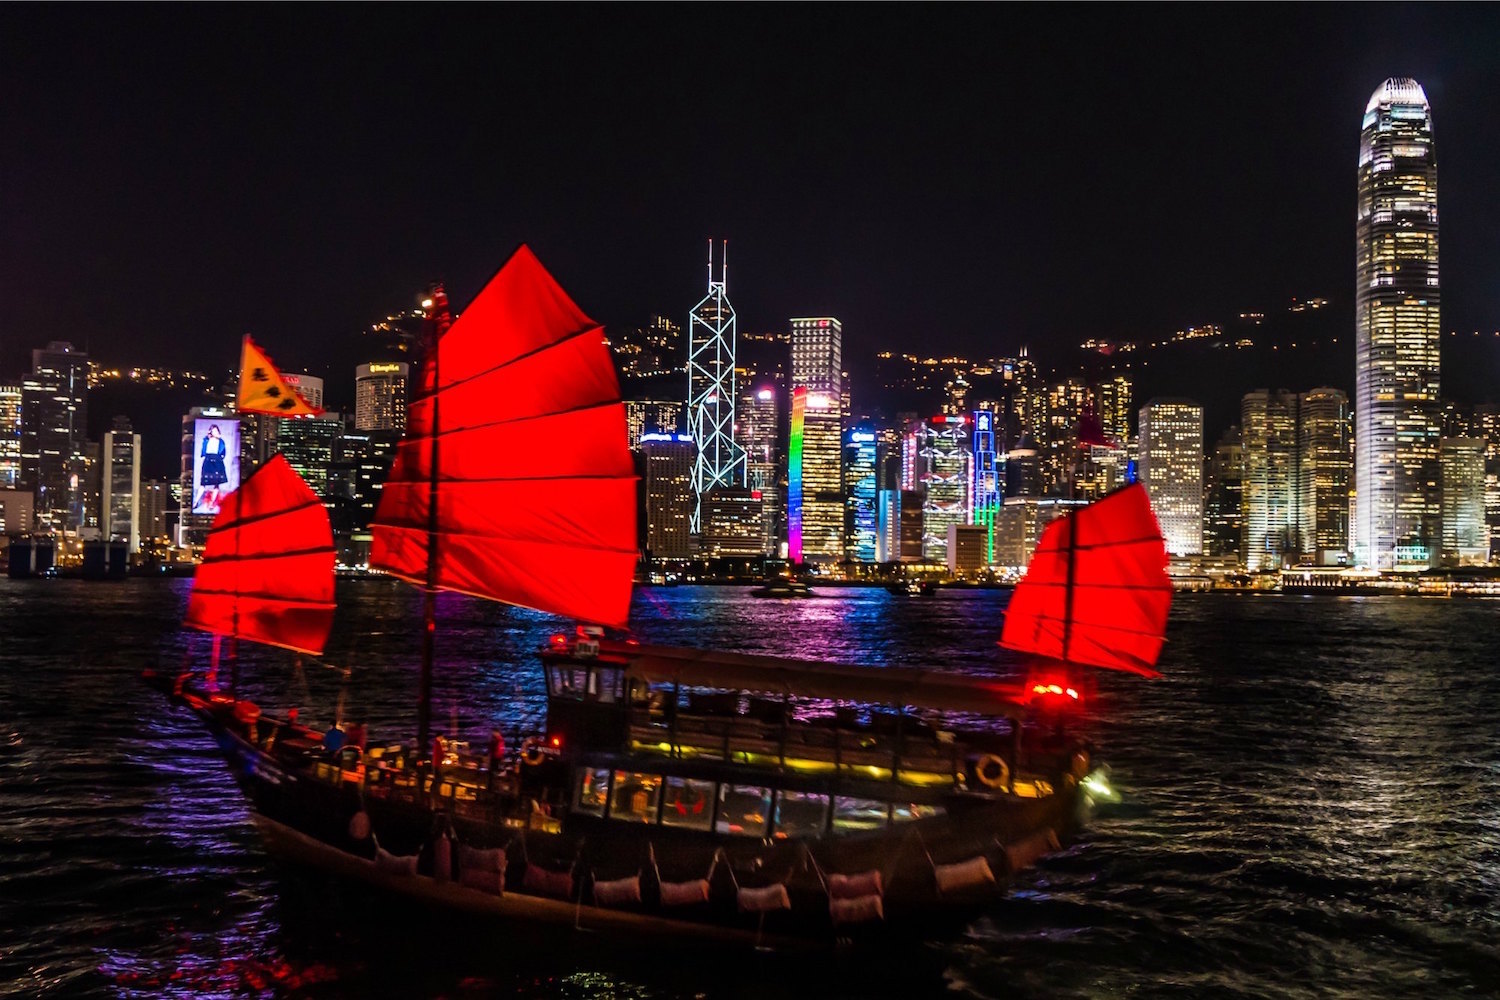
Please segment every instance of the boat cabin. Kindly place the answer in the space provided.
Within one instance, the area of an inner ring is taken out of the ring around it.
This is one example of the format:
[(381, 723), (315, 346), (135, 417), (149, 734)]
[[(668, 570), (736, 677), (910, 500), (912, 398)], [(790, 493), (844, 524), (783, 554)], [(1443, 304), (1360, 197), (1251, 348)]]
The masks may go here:
[[(557, 636), (542, 655), (548, 690), (547, 745), (557, 753), (550, 782), (567, 783), (570, 812), (603, 820), (774, 839), (872, 832), (896, 824), (945, 815), (955, 796), (989, 799), (997, 796), (1040, 797), (1051, 794), (1052, 761), (1041, 773), (1031, 774), (1019, 743), (1022, 709), (1007, 686), (948, 673), (900, 668), (870, 668)], [(988, 728), (942, 729), (904, 709), (910, 706), (989, 717)]]

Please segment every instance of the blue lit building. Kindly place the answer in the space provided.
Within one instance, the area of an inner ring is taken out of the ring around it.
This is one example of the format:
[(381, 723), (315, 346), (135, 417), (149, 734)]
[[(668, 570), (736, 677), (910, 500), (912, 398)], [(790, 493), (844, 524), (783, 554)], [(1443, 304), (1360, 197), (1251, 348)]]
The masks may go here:
[(871, 563), (876, 561), (878, 517), (877, 502), (877, 436), (873, 427), (861, 424), (850, 428), (845, 440), (845, 465), (844, 478), (848, 488), (846, 537), (847, 541), (847, 556), (851, 561)]
[(997, 461), (994, 432), (995, 414), (988, 410), (973, 411), (974, 430), (972, 435), (971, 494), (973, 524), (986, 528), (985, 564), (994, 562), (994, 520), (1001, 503), (1002, 479)]

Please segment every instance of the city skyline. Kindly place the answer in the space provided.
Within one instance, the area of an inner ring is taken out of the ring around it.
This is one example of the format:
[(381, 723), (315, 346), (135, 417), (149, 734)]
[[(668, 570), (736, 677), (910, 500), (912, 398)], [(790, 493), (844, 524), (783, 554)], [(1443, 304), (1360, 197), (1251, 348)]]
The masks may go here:
[[(899, 10), (856, 19), (838, 10), (800, 10), (747, 28), (724, 73), (699, 85), (700, 56), (680, 54), (704, 13), (593, 16), (548, 9), (472, 14), (434, 72), (380, 72), (396, 54), (428, 67), (408, 14), (384, 10), (351, 29), (340, 11), (303, 12), (300, 32), (280, 13), (252, 23), (231, 11), (192, 10), (168, 24), (118, 11), (87, 22), (60, 9), (8, 14), (16, 30), (4, 33), (9, 144), (0, 154), (10, 232), (0, 290), (12, 307), (0, 325), (0, 371), (16, 371), (34, 343), (68, 338), (101, 359), (143, 352), (165, 364), (214, 370), (218, 341), (250, 331), (278, 344), (286, 367), (319, 370), (326, 353), (433, 277), (446, 276), (461, 303), (516, 242), (529, 241), (609, 326), (692, 300), (701, 239), (719, 233), (735, 244), (742, 327), (775, 330), (788, 315), (841, 315), (859, 335), (849, 357), (931, 344), (968, 356), (1061, 348), (1090, 336), (1139, 337), (1322, 295), (1352, 325), (1349, 169), (1359, 140), (1349, 115), (1377, 81), (1410, 74), (1430, 89), (1444, 161), (1445, 331), (1500, 328), (1500, 237), (1486, 193), (1497, 185), (1496, 139), (1482, 111), (1498, 88), (1492, 12), (1394, 6), (1233, 12), (1234, 33), (1199, 12), (1026, 10), (1028, 44), (998, 42), (983, 60), (967, 60), (968, 34), (999, 15), (974, 8), (921, 19)], [(790, 66), (817, 53), (830, 73), (793, 84), (753, 55), (772, 35)], [(529, 37), (595, 56), (589, 70), (545, 68), (518, 43)], [(1495, 375), (1500, 342), (1445, 341), (1458, 368)], [(301, 59), (300, 39), (339, 30), (352, 34), (348, 55)], [(16, 41), (41, 32), (61, 47), (45, 64)], [(1272, 107), (1283, 125), (1272, 134), (1238, 125)], [(974, 311), (963, 289), (983, 289), (1004, 307)], [(439, 192), (423, 181), (442, 162), (455, 182)], [(1139, 34), (1139, 50), (1122, 55), (1113, 41), (1123, 29)], [(103, 163), (80, 146), (81, 134), (118, 154)], [(581, 133), (608, 163), (570, 153)], [(699, 156), (711, 137), (735, 156)], [(299, 148), (295, 169), (277, 165), (288, 146)], [(496, 61), (487, 38), (513, 54)]]

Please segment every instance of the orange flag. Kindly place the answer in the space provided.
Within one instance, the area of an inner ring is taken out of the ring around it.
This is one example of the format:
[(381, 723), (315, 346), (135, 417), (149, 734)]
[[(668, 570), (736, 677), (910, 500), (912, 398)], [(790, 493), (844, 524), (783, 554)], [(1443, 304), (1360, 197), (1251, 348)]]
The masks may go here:
[(315, 416), (324, 412), (309, 405), (285, 380), (266, 354), (246, 335), (243, 340), (242, 361), (238, 388), (237, 407), (240, 413), (266, 413), (281, 416)]

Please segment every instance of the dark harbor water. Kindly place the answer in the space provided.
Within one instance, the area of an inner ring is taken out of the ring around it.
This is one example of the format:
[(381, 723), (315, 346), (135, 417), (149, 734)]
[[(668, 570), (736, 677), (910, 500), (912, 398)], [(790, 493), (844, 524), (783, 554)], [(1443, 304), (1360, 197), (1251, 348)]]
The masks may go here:
[[(732, 997), (937, 995), (987, 997), (1456, 997), (1500, 994), (1500, 675), (1494, 652), (1500, 601), (1183, 596), (1174, 609), (1162, 681), (1105, 677), (1090, 726), (1125, 801), (1097, 814), (1080, 842), (1024, 877), (1013, 895), (955, 940), (914, 944), (902, 953), (831, 955), (813, 961), (626, 945), (572, 933), (536, 939), (510, 926), (411, 917), (338, 886), (281, 873), (259, 846), (244, 804), (201, 727), (138, 683), (139, 670), (206, 654), (208, 639), (178, 630), (188, 581), (0, 582), (0, 995), (22, 997)], [(752, 601), (743, 590), (674, 588), (638, 592), (633, 622), (646, 640), (889, 664), (941, 662), (997, 674), (1017, 665), (995, 645), (1005, 593), (947, 591), (924, 601), (857, 589), (809, 602)], [(530, 654), (557, 626), (546, 617), (459, 598), (442, 600), (437, 712), (444, 729), (480, 742), (498, 718), (510, 733), (541, 723), (540, 675)], [(373, 736), (410, 734), (417, 650), (417, 594), (388, 581), (341, 582), (341, 613), (329, 659), (352, 667), (344, 714), (369, 721)], [(241, 686), (266, 705), (299, 705), (304, 721), (329, 721), (343, 686), (337, 672), (310, 666), (298, 675), (289, 656), (247, 650)]]

